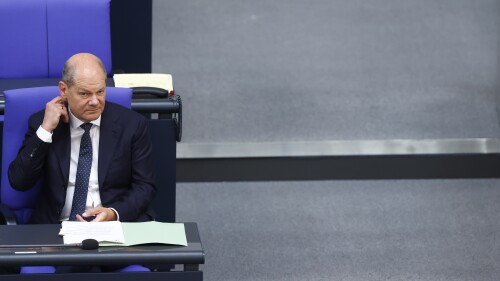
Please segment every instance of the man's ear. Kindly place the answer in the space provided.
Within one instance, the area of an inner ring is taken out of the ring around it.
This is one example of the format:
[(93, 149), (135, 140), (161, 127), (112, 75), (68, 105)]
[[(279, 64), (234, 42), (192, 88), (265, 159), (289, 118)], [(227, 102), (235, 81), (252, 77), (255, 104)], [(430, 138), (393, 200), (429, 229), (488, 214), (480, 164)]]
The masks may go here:
[(67, 97), (68, 86), (62, 81), (60, 81), (58, 85), (60, 94), (65, 100)]

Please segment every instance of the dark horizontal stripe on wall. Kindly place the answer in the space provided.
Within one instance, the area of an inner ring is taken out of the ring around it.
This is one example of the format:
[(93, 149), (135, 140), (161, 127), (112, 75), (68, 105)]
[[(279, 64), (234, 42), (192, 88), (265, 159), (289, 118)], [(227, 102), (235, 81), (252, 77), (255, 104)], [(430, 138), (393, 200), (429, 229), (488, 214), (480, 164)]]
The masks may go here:
[(500, 154), (496, 153), (489, 154), (443, 154), (421, 155), (393, 155), (371, 156), (327, 156), (305, 157), (273, 157), (251, 158), (216, 158), (194, 159), (177, 159), (177, 182), (247, 181), (273, 181), (306, 180), (353, 179), (428, 179), (451, 178), (493, 178), (500, 177)]

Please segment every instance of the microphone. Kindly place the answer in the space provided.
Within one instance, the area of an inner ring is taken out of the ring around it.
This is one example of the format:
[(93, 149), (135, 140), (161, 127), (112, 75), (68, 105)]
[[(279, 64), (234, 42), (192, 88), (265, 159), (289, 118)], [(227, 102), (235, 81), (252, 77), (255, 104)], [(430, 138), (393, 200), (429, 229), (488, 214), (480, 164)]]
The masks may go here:
[(77, 244), (77, 246), (79, 246), (84, 250), (94, 250), (98, 248), (99, 244), (97, 240), (93, 239), (84, 239), (81, 244)]
[(27, 248), (25, 249), (32, 248), (52, 247), (61, 248), (74, 247), (78, 247), (84, 250), (94, 250), (98, 249), (99, 245), (98, 241), (94, 239), (86, 239), (81, 242), (82, 243), (68, 244), (55, 244), (57, 245), (45, 244), (46, 245), (41, 244), (33, 245), (34, 244), (28, 245), (8, 245), (6, 244), (0, 245), (0, 248)]

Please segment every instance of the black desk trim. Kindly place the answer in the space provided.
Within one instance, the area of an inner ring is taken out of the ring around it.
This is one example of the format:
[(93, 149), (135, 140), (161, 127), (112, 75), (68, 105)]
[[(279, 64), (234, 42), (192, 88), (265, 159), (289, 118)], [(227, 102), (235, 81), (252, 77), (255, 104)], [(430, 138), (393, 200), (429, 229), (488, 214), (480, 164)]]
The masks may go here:
[(173, 281), (186, 281), (203, 280), (203, 271), (198, 271), (196, 272), (145, 272), (123, 273), (83, 273), (61, 274), (34, 274), (12, 275), (0, 275), (1, 281), (8, 281), (13, 280), (17, 281), (21, 280), (32, 281), (77, 281), (122, 281), (129, 280), (140, 281), (144, 280), (149, 281), (162, 281), (166, 280)]
[[(165, 245), (146, 245), (126, 247), (101, 247), (96, 250), (83, 250), (77, 247), (56, 247), (64, 242), (57, 234), (61, 225), (16, 225), (12, 226), (0, 225), (0, 245), (4, 245), (0, 250), (0, 266), (54, 265), (115, 265), (138, 264), (204, 264), (204, 255), (196, 223), (185, 223), (186, 235), (188, 243), (188, 247)], [(9, 245), (25, 245), (29, 248), (9, 248)], [(47, 245), (42, 247), (30, 247), (30, 245)], [(13, 254), (16, 252), (29, 252), (21, 254)], [(37, 253), (28, 253), (33, 250)]]

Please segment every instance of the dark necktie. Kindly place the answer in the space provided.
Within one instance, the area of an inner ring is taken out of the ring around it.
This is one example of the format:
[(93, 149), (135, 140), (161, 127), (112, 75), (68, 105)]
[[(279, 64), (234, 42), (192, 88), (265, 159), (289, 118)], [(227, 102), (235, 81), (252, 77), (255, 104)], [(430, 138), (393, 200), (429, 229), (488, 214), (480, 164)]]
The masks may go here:
[(89, 132), (92, 125), (91, 123), (85, 123), (80, 126), (85, 131), (81, 139), (80, 149), (75, 182), (75, 187), (72, 204), (72, 207), (70, 215), (69, 220), (72, 221), (76, 220), (76, 214), (82, 214), (85, 210), (86, 205), (89, 182), (89, 178), (91, 169), (92, 161), (92, 145)]

